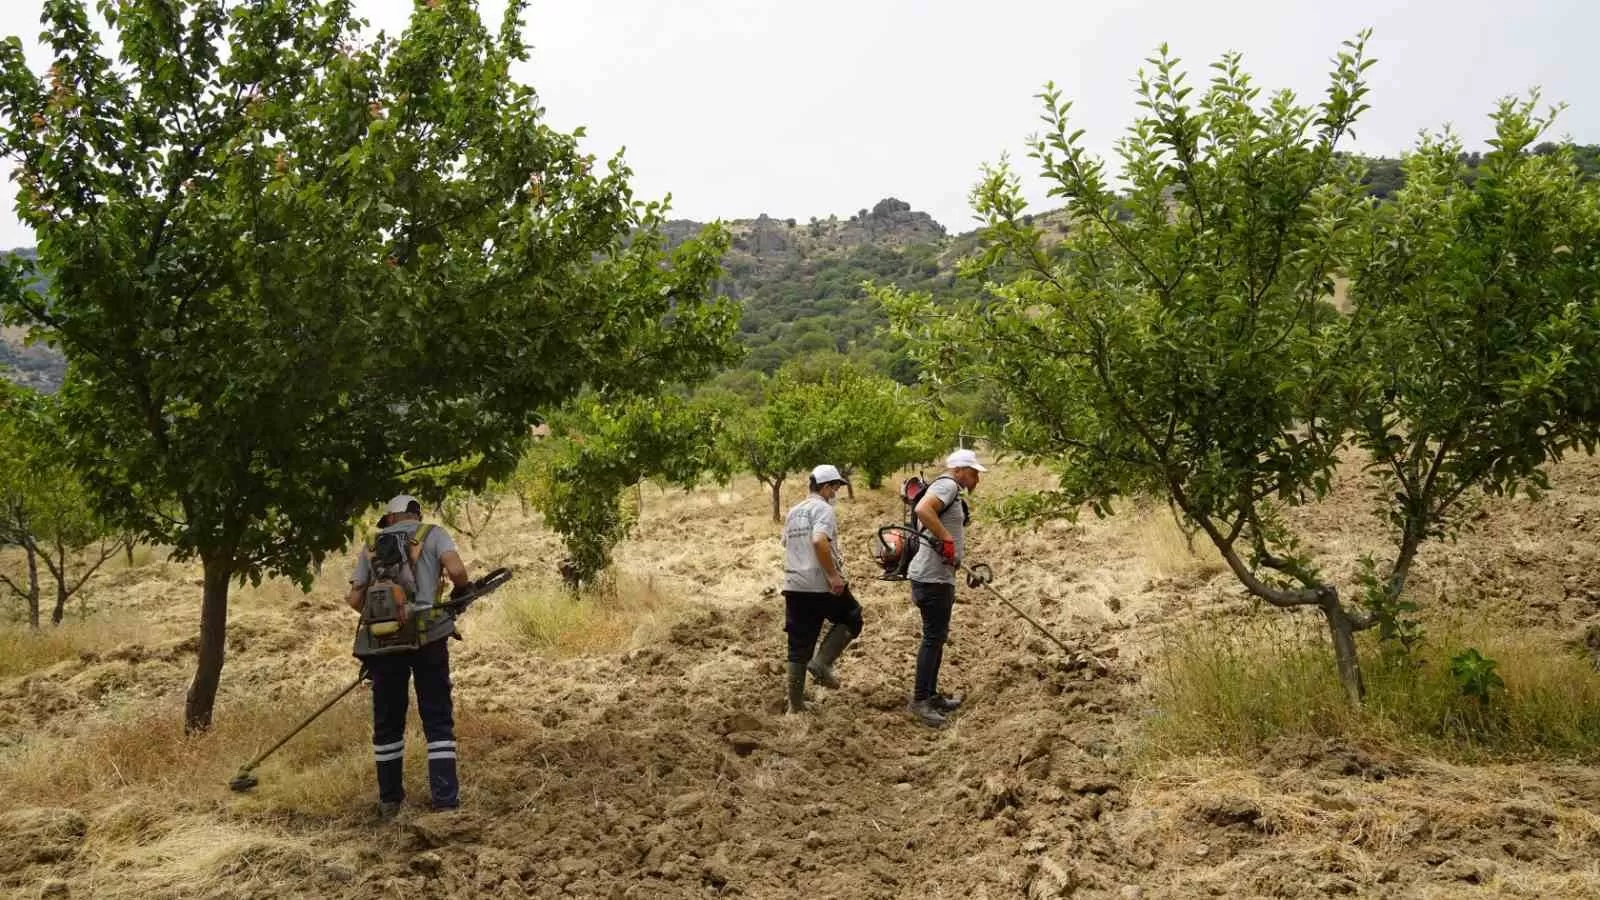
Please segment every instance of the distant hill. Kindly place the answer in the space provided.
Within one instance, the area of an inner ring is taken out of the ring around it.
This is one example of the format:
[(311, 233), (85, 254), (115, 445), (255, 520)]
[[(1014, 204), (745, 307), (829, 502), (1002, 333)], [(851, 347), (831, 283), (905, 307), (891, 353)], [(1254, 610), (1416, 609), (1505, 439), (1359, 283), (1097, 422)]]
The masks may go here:
[(57, 351), (42, 345), (26, 345), (23, 328), (0, 327), (0, 373), (15, 383), (51, 394), (58, 389), (64, 380), (66, 369), (65, 359)]
[[(41, 344), (27, 345), (25, 329), (13, 327), (0, 327), (0, 375), (16, 383), (48, 393), (54, 393), (63, 382), (66, 371), (65, 359), (56, 351)], [(17, 248), (3, 253), (29, 260), (36, 258), (34, 248)]]
[[(865, 355), (874, 366), (908, 381), (914, 376), (909, 360), (898, 352), (893, 339), (879, 332), (888, 319), (867, 300), (862, 284), (868, 280), (893, 282), (906, 288), (949, 294), (968, 294), (976, 288), (958, 283), (953, 270), (961, 246), (976, 244), (950, 235), (944, 226), (899, 199), (887, 198), (846, 218), (779, 219), (768, 216), (726, 222), (733, 240), (717, 290), (744, 304), (740, 338), (749, 351), (743, 369), (770, 372), (794, 355), (829, 350)], [(697, 232), (703, 224), (682, 220), (669, 223), (668, 238), (676, 241)]]
[[(726, 222), (733, 240), (717, 290), (744, 304), (740, 336), (749, 353), (739, 368), (746, 373), (770, 372), (795, 356), (830, 350), (853, 354), (900, 381), (913, 382), (917, 371), (894, 337), (882, 332), (887, 316), (866, 298), (863, 281), (885, 282), (951, 299), (975, 296), (978, 287), (955, 278), (955, 263), (978, 246), (977, 231), (953, 234), (926, 213), (914, 210), (908, 202), (890, 197), (845, 218), (776, 218), (768, 215)], [(49, 391), (57, 390), (65, 374), (64, 360), (48, 347), (24, 347), (18, 329), (0, 329), (0, 373), (14, 381)], [(1388, 197), (1403, 184), (1403, 170), (1398, 159), (1368, 159), (1367, 191), (1373, 196)], [(1580, 145), (1574, 147), (1579, 166), (1592, 177), (1600, 177), (1600, 146)], [(687, 220), (670, 220), (664, 228), (669, 243), (676, 244), (697, 233), (704, 224)], [(1064, 219), (1060, 210), (1038, 214), (1040, 219), (1059, 228)], [(1464, 154), (1469, 170), (1475, 172), (1479, 154)], [(1545, 142), (1534, 153), (1553, 153), (1558, 145)], [(12, 251), (32, 257), (31, 248)]]

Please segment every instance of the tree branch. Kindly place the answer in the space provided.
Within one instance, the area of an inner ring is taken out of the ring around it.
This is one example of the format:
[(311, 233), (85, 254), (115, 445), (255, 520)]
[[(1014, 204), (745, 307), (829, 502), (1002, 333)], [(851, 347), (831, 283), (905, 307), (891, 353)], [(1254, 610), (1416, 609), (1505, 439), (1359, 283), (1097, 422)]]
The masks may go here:
[(28, 591), (24, 590), (3, 573), (0, 573), (0, 583), (4, 583), (19, 599), (29, 600), (33, 599), (33, 595)]
[(1175, 478), (1169, 477), (1168, 485), (1174, 499), (1189, 518), (1197, 523), (1212, 541), (1230, 568), (1249, 593), (1277, 607), (1288, 608), (1321, 604), (1326, 590), (1325, 586), (1316, 590), (1307, 589), (1290, 591), (1274, 588), (1259, 579), (1238, 555), (1233, 545), (1218, 529), (1208, 516), (1196, 515), (1180, 482)]

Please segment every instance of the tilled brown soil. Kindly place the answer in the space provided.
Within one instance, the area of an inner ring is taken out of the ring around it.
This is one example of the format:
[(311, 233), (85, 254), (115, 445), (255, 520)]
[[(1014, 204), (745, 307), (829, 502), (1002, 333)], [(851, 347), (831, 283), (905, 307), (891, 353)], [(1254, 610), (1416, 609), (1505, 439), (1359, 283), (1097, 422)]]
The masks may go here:
[[(66, 798), (18, 782), (0, 814), (0, 895), (24, 897), (951, 897), (1600, 897), (1600, 779), (1590, 767), (1566, 763), (1465, 767), (1341, 743), (1271, 743), (1251, 760), (1195, 758), (1152, 763), (1137, 753), (1158, 633), (1176, 623), (1237, 621), (1248, 608), (1213, 561), (1174, 558), (1161, 544), (1163, 509), (1004, 537), (981, 519), (986, 496), (1039, 479), (1035, 473), (997, 473), (977, 496), (974, 553), (994, 563), (1003, 592), (1067, 639), (1071, 654), (1042, 639), (985, 592), (962, 589), (941, 684), (968, 701), (945, 731), (927, 731), (904, 714), (919, 624), (905, 585), (874, 582), (861, 570), (871, 526), (895, 519), (898, 503), (886, 489), (839, 505), (868, 627), (840, 664), (841, 691), (814, 689), (811, 715), (782, 716), (782, 605), (770, 590), (779, 554), (761, 490), (646, 493), (643, 528), (618, 555), (623, 569), (684, 601), (673, 621), (612, 652), (556, 661), (519, 649), (479, 610), (454, 655), (465, 809), (446, 816), (411, 808), (394, 824), (372, 822), (362, 698), (351, 699), (263, 769), (254, 796), (223, 788), (228, 764), (200, 742), (177, 742), (175, 723), (193, 658), (194, 570), (159, 562), (107, 578), (95, 601), (148, 623), (138, 642), (99, 649), (0, 684), (0, 776), (31, 752), (96, 753), (93, 739), (143, 715), (171, 716), (175, 763), (194, 765), (193, 778)], [(1417, 589), (1484, 604), (1504, 601), (1579, 634), (1596, 615), (1594, 462), (1582, 459), (1558, 471), (1558, 491), (1541, 506), (1514, 501), (1487, 506), (1476, 533), (1425, 553)], [(219, 719), (269, 707), (287, 723), (352, 674), (334, 566), (311, 598), (278, 586), (240, 595)], [(1336, 574), (1373, 548), (1355, 486), (1303, 516)], [(552, 567), (556, 543), (533, 522), (506, 513), (494, 536), (466, 552), (478, 568), (508, 561), (530, 578)], [(295, 773), (310, 767), (339, 783), (319, 788)]]

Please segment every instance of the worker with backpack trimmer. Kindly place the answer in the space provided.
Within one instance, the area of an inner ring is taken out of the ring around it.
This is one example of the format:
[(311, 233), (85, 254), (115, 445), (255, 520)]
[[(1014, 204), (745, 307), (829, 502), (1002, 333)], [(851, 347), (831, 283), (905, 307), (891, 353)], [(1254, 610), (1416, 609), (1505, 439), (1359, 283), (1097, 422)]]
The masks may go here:
[(442, 594), (442, 575), (447, 574), (456, 588), (452, 595), (468, 593), (473, 586), (450, 535), (440, 527), (422, 523), (420, 502), (403, 493), (389, 501), (373, 542), (359, 554), (346, 603), (362, 614), (354, 654), (364, 662), (372, 680), (373, 710), (373, 744), (381, 819), (397, 815), (404, 802), (403, 762), (409, 681), (415, 677), (418, 710), (426, 737), (431, 804), (435, 810), (452, 810), (460, 804), (447, 639), (456, 635), (453, 610), (435, 607)]
[(912, 554), (907, 575), (912, 583), (912, 599), (922, 617), (922, 635), (916, 658), (914, 689), (908, 711), (917, 721), (934, 728), (945, 725), (945, 716), (960, 707), (960, 700), (938, 692), (938, 679), (955, 598), (955, 568), (965, 552), (965, 529), (971, 519), (963, 494), (976, 488), (985, 469), (971, 449), (957, 449), (946, 458), (946, 471), (928, 484), (914, 505), (916, 525), (929, 539), (929, 547), (919, 548), (915, 543), (907, 549)]

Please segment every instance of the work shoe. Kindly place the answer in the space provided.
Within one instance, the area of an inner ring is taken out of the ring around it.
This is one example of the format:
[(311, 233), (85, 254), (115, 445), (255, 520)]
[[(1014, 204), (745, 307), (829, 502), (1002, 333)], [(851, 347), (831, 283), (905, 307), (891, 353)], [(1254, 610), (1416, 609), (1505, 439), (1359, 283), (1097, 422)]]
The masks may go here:
[(807, 663), (787, 663), (787, 712), (791, 714), (806, 713), (804, 690), (807, 671)]
[(838, 689), (841, 685), (831, 667), (855, 636), (849, 629), (839, 625), (834, 625), (823, 639), (814, 657), (807, 665), (807, 670), (818, 684), (830, 689)]
[(908, 711), (912, 717), (922, 724), (934, 728), (940, 728), (946, 724), (946, 720), (943, 714), (934, 708), (930, 700), (924, 700), (918, 701), (914, 700), (908, 706)]
[(935, 693), (928, 701), (931, 707), (942, 714), (947, 714), (952, 713), (959, 709), (962, 704), (962, 699), (955, 697), (948, 697), (939, 693)]
[(404, 805), (403, 801), (380, 801), (377, 806), (377, 818), (381, 821), (391, 821), (397, 817), (403, 809)]

